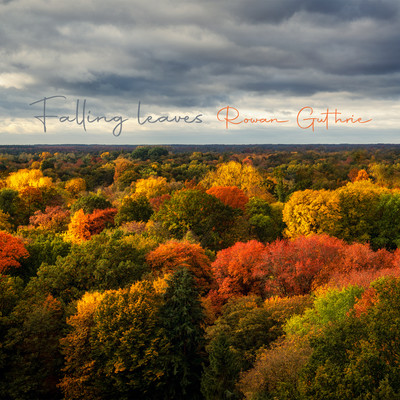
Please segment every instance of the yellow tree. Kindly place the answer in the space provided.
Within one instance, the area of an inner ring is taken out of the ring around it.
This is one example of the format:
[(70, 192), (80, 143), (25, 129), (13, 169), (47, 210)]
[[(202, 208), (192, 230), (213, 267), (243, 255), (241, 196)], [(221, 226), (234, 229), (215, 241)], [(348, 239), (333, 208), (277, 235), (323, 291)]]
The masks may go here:
[(41, 159), (44, 160), (49, 158), (52, 157), (51, 153), (49, 152), (42, 152), (40, 156)]
[(65, 188), (71, 195), (75, 196), (81, 192), (85, 191), (86, 189), (86, 181), (82, 178), (73, 178), (66, 182), (65, 187)]
[(74, 243), (80, 243), (89, 239), (91, 235), (90, 230), (90, 225), (89, 216), (84, 214), (84, 210), (80, 209), (72, 216), (70, 224), (68, 226), (68, 231), (66, 235), (66, 239)]
[(123, 158), (118, 158), (114, 161), (115, 167), (114, 180), (115, 182), (118, 181), (118, 180), (125, 171), (133, 167), (134, 165), (135, 164), (131, 161), (127, 159)]
[(6, 181), (8, 187), (19, 191), (27, 187), (32, 187), (41, 189), (46, 188), (52, 186), (52, 178), (43, 176), (42, 170), (36, 169), (22, 169), (10, 174)]
[(392, 186), (394, 182), (393, 169), (389, 165), (381, 163), (371, 163), (368, 168), (369, 174), (374, 180), (375, 183), (381, 186), (385, 186), (390, 187)]
[(146, 179), (140, 179), (136, 182), (135, 187), (135, 196), (144, 196), (148, 198), (148, 199), (160, 196), (168, 193), (168, 188), (167, 179), (164, 177), (156, 177), (152, 176)]
[(320, 234), (324, 233), (334, 235), (340, 218), (339, 209), (339, 200), (337, 195), (334, 191), (322, 190), (306, 190), (294, 192), (291, 196), (289, 200), (285, 205), (283, 211), (283, 220), (287, 226), (285, 233), (286, 237), (294, 238), (298, 236), (307, 236), (313, 234)]
[(77, 304), (77, 312), (66, 321), (71, 326), (72, 330), (67, 336), (60, 341), (64, 351), (65, 361), (65, 367), (63, 368), (64, 376), (58, 385), (64, 393), (65, 399), (98, 399), (99, 394), (93, 382), (93, 377), (95, 374), (95, 362), (90, 356), (90, 337), (91, 329), (94, 324), (93, 318), (97, 307), (105, 295), (98, 292), (87, 292)]
[(9, 222), (10, 216), (8, 213), (4, 213), (4, 212), (0, 210), (0, 231), (10, 231), (12, 228), (12, 224)]
[(252, 197), (254, 196), (262, 198), (266, 200), (272, 201), (273, 199), (272, 195), (263, 187), (264, 180), (260, 173), (251, 165), (247, 164), (242, 164), (231, 160), (230, 162), (221, 164), (218, 166), (217, 170), (209, 172), (200, 183), (207, 189), (216, 186), (236, 186), (240, 189), (243, 190), (248, 197)]

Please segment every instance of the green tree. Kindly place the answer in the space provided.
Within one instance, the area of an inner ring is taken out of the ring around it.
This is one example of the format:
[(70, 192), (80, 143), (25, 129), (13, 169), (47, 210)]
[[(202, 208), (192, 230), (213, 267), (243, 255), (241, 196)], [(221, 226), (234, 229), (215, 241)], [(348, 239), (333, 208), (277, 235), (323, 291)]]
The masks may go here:
[(336, 191), (339, 199), (339, 222), (337, 225), (339, 237), (349, 242), (357, 241), (363, 243), (371, 240), (375, 223), (377, 216), (377, 210), (381, 195), (385, 193), (389, 193), (389, 190), (375, 185), (368, 180), (363, 180), (350, 183)]
[(207, 333), (211, 341), (223, 333), (229, 337), (231, 349), (238, 355), (240, 362), (240, 370), (248, 370), (253, 364), (255, 360), (257, 352), (260, 348), (267, 347), (279, 336), (280, 332), (276, 329), (277, 321), (273, 319), (271, 314), (262, 304), (261, 298), (254, 296), (247, 296), (236, 299), (232, 299), (224, 306), (222, 315), (218, 318), (213, 326), (207, 329)]
[(71, 244), (64, 241), (62, 237), (58, 235), (47, 234), (39, 234), (39, 235), (27, 241), (26, 248), (29, 254), (29, 257), (21, 261), (21, 268), (17, 269), (14, 273), (23, 278), (26, 283), (31, 277), (35, 276), (38, 269), (42, 263), (52, 265), (56, 263), (58, 257), (63, 257), (67, 256), (71, 248)]
[(62, 357), (60, 353), (59, 341), (65, 328), (64, 311), (60, 302), (50, 295), (43, 292), (32, 291), (28, 287), (22, 295), (20, 300), (10, 315), (10, 326), (3, 344), (9, 355), (7, 364), (2, 383), (2, 390), (6, 392), (5, 399), (37, 400), (50, 399), (60, 399), (61, 397), (56, 385), (60, 376), (60, 370), (62, 363)]
[(23, 290), (23, 283), (21, 279), (15, 277), (0, 275), (0, 351), (0, 398), (7, 398), (7, 382), (5, 377), (9, 367), (12, 357), (12, 353), (6, 347), (4, 344), (7, 337), (8, 332), (12, 326), (12, 322), (10, 316), (15, 307), (18, 303), (21, 297)]
[(144, 196), (140, 196), (134, 199), (129, 197), (123, 201), (121, 206), (115, 218), (115, 222), (119, 225), (125, 222), (134, 221), (140, 221), (147, 222), (153, 213), (153, 211), (148, 199)]
[(123, 288), (140, 279), (147, 270), (145, 264), (144, 251), (139, 249), (134, 245), (128, 243), (121, 239), (111, 238), (101, 234), (80, 245), (73, 245), (69, 254), (65, 257), (57, 259), (54, 265), (42, 264), (37, 273), (37, 277), (30, 280), (29, 285), (35, 287), (39, 290), (44, 289), (48, 291), (54, 296), (62, 300), (66, 303), (79, 299), (88, 290), (102, 290)]
[(321, 399), (390, 399), (400, 399), (400, 356), (398, 350), (400, 343), (400, 314), (398, 305), (400, 300), (400, 278), (384, 277), (373, 282), (354, 306), (352, 311), (334, 324), (329, 325), (310, 342), (313, 351), (309, 362), (304, 371), (302, 382), (304, 398)]
[(379, 199), (379, 202), (377, 206), (377, 214), (373, 224), (373, 230), (371, 233), (371, 244), (375, 249), (380, 248), (386, 248), (392, 250), (400, 247), (400, 193), (391, 193), (389, 194), (382, 194)]
[(139, 159), (143, 161), (147, 160), (149, 157), (149, 153), (150, 147), (146, 146), (138, 146), (132, 153), (132, 158), (135, 159)]
[(303, 315), (296, 315), (289, 319), (284, 327), (286, 335), (290, 336), (294, 335), (300, 337), (312, 336), (328, 325), (345, 319), (349, 310), (353, 308), (354, 305), (361, 296), (363, 289), (356, 286), (349, 286), (341, 290), (331, 288), (316, 295), (314, 300), (313, 307), (306, 310)]
[(285, 225), (282, 219), (282, 206), (279, 202), (271, 205), (266, 201), (260, 198), (252, 197), (246, 205), (246, 210), (251, 228), (252, 233), (256, 236), (257, 239), (263, 242), (270, 242), (282, 237), (282, 233)]
[[(67, 399), (118, 399), (122, 400), (135, 399), (156, 399), (165, 398), (164, 393), (166, 382), (165, 364), (169, 345), (159, 319), (159, 310), (162, 303), (162, 296), (149, 281), (142, 281), (124, 289), (107, 291), (103, 294), (87, 294), (78, 304), (78, 313), (68, 320), (73, 329), (62, 343), (66, 357), (65, 374), (60, 385)], [(77, 391), (76, 385), (83, 389)]]
[(290, 192), (288, 186), (286, 182), (284, 182), (284, 174), (281, 167), (274, 169), (274, 175), (276, 179), (277, 182), (275, 188), (275, 194), (278, 199), (279, 202), (285, 202)]
[(208, 247), (214, 250), (226, 247), (227, 243), (227, 234), (234, 221), (235, 214), (235, 210), (225, 205), (219, 200), (213, 196), (207, 194), (198, 190), (185, 190), (174, 193), (170, 200), (164, 202), (160, 209), (152, 218), (162, 224), (172, 235), (178, 239), (182, 239), (188, 231), (191, 231), (200, 238), (200, 242), (203, 247)]
[(168, 151), (167, 149), (162, 147), (157, 146), (155, 147), (151, 147), (148, 152), (148, 155), (151, 160), (156, 161), (154, 160), (159, 160), (162, 156), (166, 156), (168, 155)]
[(205, 368), (202, 376), (201, 389), (206, 400), (233, 400), (241, 398), (240, 394), (236, 388), (237, 379), (239, 375), (241, 365), (238, 353), (232, 350), (229, 337), (224, 331), (211, 341), (207, 348), (209, 356), (209, 364)]
[(166, 367), (168, 381), (166, 398), (177, 399), (201, 399), (200, 386), (202, 362), (204, 361), (204, 331), (203, 326), (204, 316), (198, 290), (192, 273), (186, 268), (181, 268), (173, 274), (171, 278), (167, 280), (168, 286), (164, 295), (164, 303), (160, 310), (160, 319), (170, 345), (167, 368)]
[(71, 209), (71, 215), (82, 208), (85, 214), (91, 214), (94, 210), (99, 209), (104, 209), (111, 208), (112, 205), (104, 196), (91, 193), (87, 195), (79, 197), (77, 201), (72, 204)]
[(132, 153), (132, 158), (137, 159), (144, 161), (148, 159), (150, 159), (154, 161), (159, 159), (160, 157), (168, 155), (168, 151), (166, 148), (158, 146), (138, 146)]
[(5, 188), (0, 190), (0, 210), (9, 215), (10, 217), (10, 222), (15, 225), (19, 222), (20, 218), (18, 215), (21, 205), (21, 201), (19, 198), (18, 191), (9, 188)]

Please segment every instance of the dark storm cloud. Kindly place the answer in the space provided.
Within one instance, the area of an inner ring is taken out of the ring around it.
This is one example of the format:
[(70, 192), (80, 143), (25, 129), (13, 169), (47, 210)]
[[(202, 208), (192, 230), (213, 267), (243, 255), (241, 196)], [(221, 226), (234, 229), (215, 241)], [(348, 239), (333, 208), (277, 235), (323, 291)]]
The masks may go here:
[(317, 18), (322, 15), (328, 16), (331, 20), (335, 22), (339, 20), (349, 21), (362, 18), (369, 18), (381, 20), (391, 20), (397, 15), (399, 6), (395, 1), (373, 0), (338, 0), (334, 1), (308, 0), (301, 1), (295, 0), (272, 0), (266, 1), (250, 0), (245, 2), (241, 1), (234, 1), (227, 4), (227, 9), (231, 11), (233, 15), (237, 16), (239, 20), (255, 23), (279, 23), (292, 17), (296, 14), (303, 12), (308, 14), (310, 19)]
[[(181, 107), (208, 106), (249, 94), (257, 95), (282, 92), (286, 95), (308, 96), (320, 92), (348, 91), (355, 95), (364, 96), (394, 97), (400, 93), (400, 59), (399, 2), (395, 0), (344, 0), (332, 1), (310, 0), (265, 0), (202, 2), (172, 0), (168, 2), (118, 0), (111, 3), (89, 0), (76, 4), (64, 1), (22, 0), (0, 2), (0, 89), (11, 94), (16, 90), (20, 93), (51, 95), (55, 93), (112, 98), (116, 102), (141, 101)], [(4, 109), (7, 104), (1, 100)]]

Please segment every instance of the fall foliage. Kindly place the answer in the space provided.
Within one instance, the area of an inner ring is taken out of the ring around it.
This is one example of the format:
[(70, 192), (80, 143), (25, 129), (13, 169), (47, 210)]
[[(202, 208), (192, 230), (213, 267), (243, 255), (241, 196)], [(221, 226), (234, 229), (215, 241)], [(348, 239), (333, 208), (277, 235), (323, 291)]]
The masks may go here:
[(234, 186), (232, 187), (220, 187), (216, 186), (218, 187), (213, 187), (208, 190), (207, 189), (207, 193), (212, 195), (216, 197), (220, 200), (226, 205), (233, 207), (231, 208), (236, 208), (240, 209), (245, 210), (245, 206), (249, 200), (242, 190)]
[(251, 165), (247, 164), (242, 164), (231, 160), (230, 162), (222, 164), (218, 167), (216, 171), (212, 171), (207, 174), (201, 182), (201, 184), (208, 188), (215, 187), (230, 187), (234, 186), (240, 189), (249, 197), (256, 196), (267, 199), (272, 199), (272, 196), (267, 191), (263, 189), (263, 179), (259, 172)]
[(114, 226), (114, 218), (117, 214), (117, 210), (113, 208), (106, 208), (108, 209), (95, 210), (90, 214), (85, 214), (83, 210), (81, 209), (72, 216), (70, 224), (68, 226), (68, 231), (67, 236), (72, 242), (79, 243), (86, 240), (89, 240), (91, 236), (101, 233), (106, 227)]
[(52, 206), (47, 206), (44, 212), (39, 210), (35, 212), (33, 216), (30, 217), (30, 223), (36, 227), (44, 230), (57, 232), (61, 232), (65, 230), (68, 224), (70, 218), (70, 212), (61, 208), (60, 206), (50, 207)]
[(102, 295), (85, 296), (79, 304), (77, 315), (68, 321), (74, 329), (63, 342), (64, 351), (67, 356), (65, 369), (66, 375), (61, 384), (64, 394), (70, 399), (82, 398), (82, 392), (90, 399), (96, 399), (111, 391), (117, 395), (123, 396), (129, 393), (135, 397), (140, 393), (158, 393), (165, 373), (162, 367), (162, 362), (168, 348), (168, 343), (162, 328), (158, 326), (157, 313), (161, 299), (148, 282), (140, 282), (127, 289), (106, 292)]
[(369, 179), (369, 176), (367, 172), (363, 169), (361, 170), (359, 170), (357, 176), (354, 181), (358, 181), (367, 180)]
[(146, 260), (149, 265), (156, 274), (164, 274), (173, 273), (180, 267), (187, 267), (193, 274), (199, 287), (204, 291), (211, 288), (212, 278), (210, 265), (211, 263), (204, 250), (199, 244), (194, 244), (187, 241), (180, 241), (172, 240), (162, 244), (148, 254)]
[(20, 260), (29, 256), (29, 255), (24, 245), (21, 240), (4, 231), (0, 231), (0, 274), (4, 274), (8, 269), (12, 267), (16, 268), (20, 267)]
[(172, 196), (168, 194), (164, 194), (159, 196), (150, 198), (149, 201), (150, 204), (154, 211), (155, 212), (159, 211), (159, 210), (165, 201), (169, 200), (171, 197)]
[(400, 168), (398, 147), (381, 145), (358, 146), (204, 146), (101, 146), (51, 148), (47, 146), (3, 147), (0, 162), (0, 399), (13, 399), (191, 399), (195, 400), (328, 399), (395, 399), (400, 397), (400, 327)]
[(73, 178), (66, 182), (65, 187), (65, 188), (71, 195), (75, 196), (82, 192), (86, 190), (87, 187), (86, 182), (83, 178)]
[(89, 220), (89, 216), (84, 213), (83, 209), (79, 209), (71, 218), (71, 221), (68, 226), (68, 230), (66, 238), (70, 240), (75, 243), (79, 243), (86, 240), (90, 239)]
[(325, 190), (306, 190), (294, 192), (291, 196), (289, 200), (285, 205), (283, 211), (283, 220), (286, 224), (285, 234), (289, 237), (305, 236), (313, 234), (322, 234), (320, 233), (334, 234), (340, 219), (339, 206), (339, 201), (335, 193)]
[(25, 169), (21, 169), (18, 171), (10, 174), (6, 181), (8, 186), (9, 187), (19, 191), (28, 187), (39, 188), (44, 188), (52, 186), (52, 179), (44, 176), (42, 171), (38, 169), (31, 169), (33, 170)]
[(113, 208), (108, 208), (100, 210), (95, 210), (90, 214), (88, 216), (88, 229), (91, 235), (100, 234), (105, 228), (114, 226), (114, 218), (117, 214), (117, 210)]
[(246, 243), (237, 243), (231, 247), (218, 252), (216, 259), (212, 264), (212, 270), (219, 287), (218, 292), (219, 297), (224, 301), (233, 296), (240, 296), (252, 294), (263, 296), (265, 295), (264, 285), (265, 257), (266, 251), (265, 246), (261, 243), (253, 240)]
[(134, 164), (130, 160), (123, 158), (119, 158), (114, 161), (115, 166), (114, 181), (118, 181), (124, 172), (133, 167)]
[(146, 179), (139, 179), (135, 184), (135, 196), (139, 196), (143, 195), (149, 199), (164, 195), (168, 193), (168, 187), (166, 178), (162, 177), (153, 177), (153, 176)]
[(12, 227), (12, 224), (9, 222), (10, 216), (8, 213), (4, 213), (4, 212), (0, 210), (0, 231), (10, 231)]

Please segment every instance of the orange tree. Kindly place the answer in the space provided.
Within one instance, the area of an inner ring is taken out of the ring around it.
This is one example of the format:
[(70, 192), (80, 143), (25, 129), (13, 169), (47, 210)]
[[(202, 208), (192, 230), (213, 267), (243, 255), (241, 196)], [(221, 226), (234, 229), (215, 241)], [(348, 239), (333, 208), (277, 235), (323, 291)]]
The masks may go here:
[(235, 186), (217, 186), (211, 188), (207, 190), (207, 193), (212, 195), (221, 200), (224, 204), (244, 211), (246, 205), (249, 199), (242, 190)]
[(171, 240), (158, 246), (155, 250), (151, 251), (147, 256), (146, 260), (148, 264), (152, 269), (154, 273), (163, 275), (164, 274), (173, 273), (181, 266), (187, 267), (193, 274), (199, 287), (203, 291), (207, 291), (210, 287), (212, 280), (212, 276), (210, 266), (211, 263), (203, 248), (198, 244), (191, 243), (187, 241), (181, 241)]
[(0, 274), (4, 274), (8, 269), (12, 267), (16, 268), (20, 267), (20, 259), (28, 257), (29, 255), (24, 245), (20, 239), (16, 238), (9, 233), (0, 231)]

